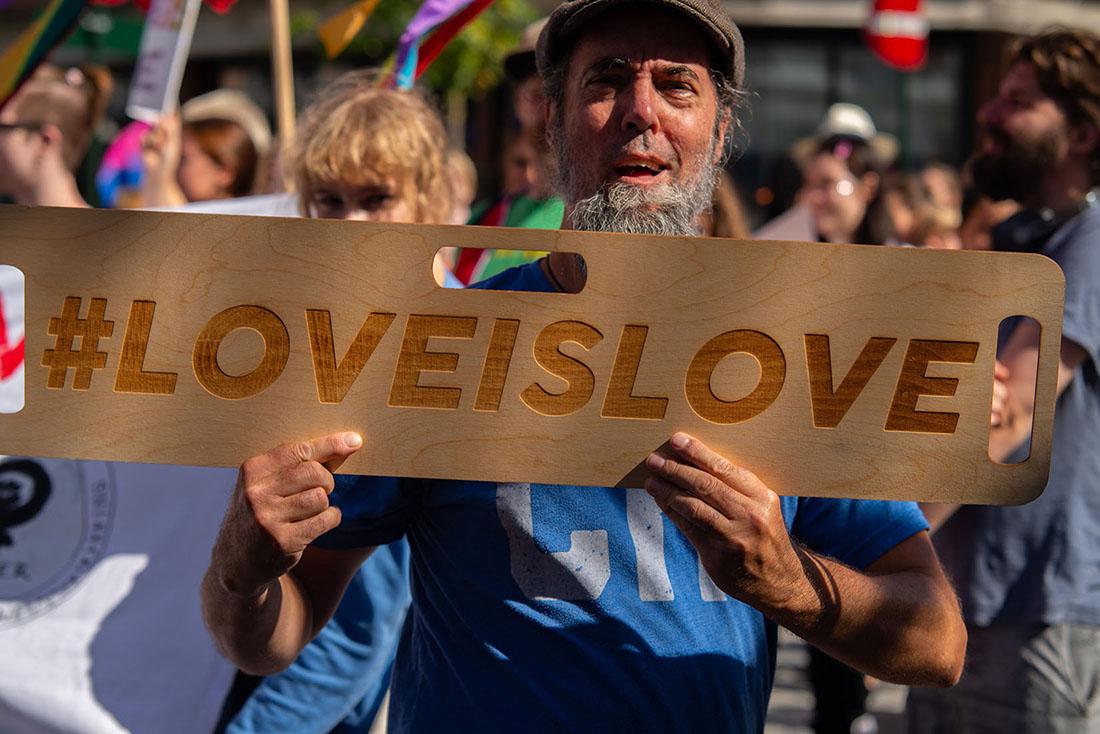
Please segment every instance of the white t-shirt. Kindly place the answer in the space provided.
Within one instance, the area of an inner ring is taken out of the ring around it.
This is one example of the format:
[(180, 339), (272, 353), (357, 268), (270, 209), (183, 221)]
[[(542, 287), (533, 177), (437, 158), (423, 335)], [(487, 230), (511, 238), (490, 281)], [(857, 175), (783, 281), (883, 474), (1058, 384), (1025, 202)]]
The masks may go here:
[(236, 474), (231, 470), (188, 467), (5, 457), (0, 458), (0, 661), (0, 732), (14, 734), (62, 731), (82, 733), (147, 732), (187, 734), (212, 730), (235, 669), (217, 653), (201, 619), (199, 585)]

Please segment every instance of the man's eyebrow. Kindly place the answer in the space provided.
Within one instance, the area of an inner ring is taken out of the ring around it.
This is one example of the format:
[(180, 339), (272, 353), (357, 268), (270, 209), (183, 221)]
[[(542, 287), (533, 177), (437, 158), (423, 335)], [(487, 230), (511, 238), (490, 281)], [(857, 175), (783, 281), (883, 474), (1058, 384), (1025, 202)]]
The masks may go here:
[(627, 59), (619, 57), (603, 57), (589, 66), (587, 70), (588, 73), (599, 73), (611, 71), (621, 71), (629, 68), (630, 64)]
[(698, 82), (699, 78), (695, 71), (685, 65), (670, 65), (659, 68), (659, 72), (667, 76), (684, 77), (689, 78), (694, 81)]

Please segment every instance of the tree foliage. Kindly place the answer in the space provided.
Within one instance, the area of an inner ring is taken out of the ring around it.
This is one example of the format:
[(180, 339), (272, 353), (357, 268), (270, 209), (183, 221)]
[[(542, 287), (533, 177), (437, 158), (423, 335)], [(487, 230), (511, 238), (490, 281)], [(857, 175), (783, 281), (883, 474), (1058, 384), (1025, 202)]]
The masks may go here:
[[(478, 98), (501, 82), (503, 74), (502, 59), (516, 47), (525, 26), (537, 17), (537, 12), (528, 0), (497, 0), (476, 19), (462, 30), (424, 74), (423, 82), (438, 93), (454, 92)], [(340, 58), (363, 58), (380, 64), (394, 52), (399, 36), (420, 5), (419, 0), (381, 0), (375, 12)], [(316, 26), (327, 18), (315, 10), (297, 10), (292, 3), (292, 29), (296, 42), (304, 42), (307, 37), (314, 40), (316, 54), (324, 55), (316, 34)]]

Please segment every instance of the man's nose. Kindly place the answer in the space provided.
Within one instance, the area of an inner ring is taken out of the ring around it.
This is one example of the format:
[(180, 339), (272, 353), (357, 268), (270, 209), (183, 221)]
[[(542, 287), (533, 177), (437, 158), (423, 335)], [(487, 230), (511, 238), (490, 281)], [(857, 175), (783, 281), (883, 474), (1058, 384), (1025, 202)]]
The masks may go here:
[(655, 109), (656, 91), (650, 79), (646, 78), (636, 78), (631, 85), (625, 89), (621, 98), (625, 106), (622, 119), (622, 130), (641, 133), (650, 130), (656, 131), (659, 126), (659, 119)]

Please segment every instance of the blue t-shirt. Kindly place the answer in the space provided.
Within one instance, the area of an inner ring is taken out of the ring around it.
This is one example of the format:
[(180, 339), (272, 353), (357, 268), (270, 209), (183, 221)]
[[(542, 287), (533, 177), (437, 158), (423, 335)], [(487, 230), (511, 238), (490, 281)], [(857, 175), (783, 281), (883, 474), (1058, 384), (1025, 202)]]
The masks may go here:
[[(345, 514), (342, 525), (317, 541), (330, 549), (377, 545), (407, 536), (412, 554), (413, 603), (402, 636), (394, 672), (389, 724), (392, 732), (506, 729), (539, 733), (584, 730), (673, 732), (762, 731), (775, 666), (776, 630), (759, 612), (723, 594), (704, 571), (692, 546), (644, 490), (339, 476), (333, 500)], [(781, 500), (790, 533), (810, 548), (862, 569), (899, 543), (927, 527), (913, 503), (787, 498)], [(484, 286), (517, 289), (516, 283), (552, 290), (536, 263), (505, 272)]]
[(1100, 374), (1100, 206), (1092, 206), (1062, 226), (1040, 251), (1060, 264), (1066, 279), (1063, 337), (1081, 346), (1088, 355), (1056, 403), (1049, 481), (1043, 494), (1032, 503), (1017, 507), (965, 507), (955, 514), (934, 537), (945, 567), (957, 585), (966, 621), (977, 626), (1074, 623), (1100, 625)]

